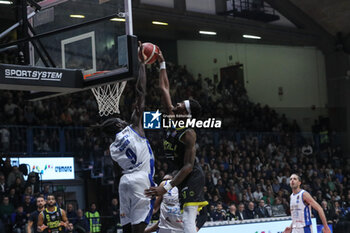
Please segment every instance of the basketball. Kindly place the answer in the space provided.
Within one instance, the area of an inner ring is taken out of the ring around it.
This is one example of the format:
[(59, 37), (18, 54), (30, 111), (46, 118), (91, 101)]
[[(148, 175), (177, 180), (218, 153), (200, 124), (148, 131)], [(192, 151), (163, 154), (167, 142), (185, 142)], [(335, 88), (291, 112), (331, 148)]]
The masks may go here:
[[(144, 59), (144, 63), (147, 64), (152, 64), (157, 60), (159, 51), (159, 47), (151, 43), (147, 42), (146, 42), (142, 44), (144, 51), (144, 55), (145, 55)], [(141, 53), (139, 53), (139, 56), (141, 56)], [(141, 60), (141, 57), (140, 58)]]

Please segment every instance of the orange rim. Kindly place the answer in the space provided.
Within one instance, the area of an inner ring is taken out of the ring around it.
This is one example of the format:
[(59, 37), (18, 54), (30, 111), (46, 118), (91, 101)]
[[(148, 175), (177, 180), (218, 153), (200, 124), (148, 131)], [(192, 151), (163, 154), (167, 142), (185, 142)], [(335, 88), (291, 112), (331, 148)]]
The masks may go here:
[(98, 71), (93, 73), (85, 75), (84, 74), (84, 79), (86, 79), (93, 76), (100, 74), (102, 74), (110, 72), (111, 71)]

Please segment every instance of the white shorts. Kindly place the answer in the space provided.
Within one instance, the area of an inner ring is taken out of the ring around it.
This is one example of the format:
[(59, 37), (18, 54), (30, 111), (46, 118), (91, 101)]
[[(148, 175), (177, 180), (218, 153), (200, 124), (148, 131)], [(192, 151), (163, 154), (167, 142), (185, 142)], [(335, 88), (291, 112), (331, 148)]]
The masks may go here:
[(120, 216), (121, 224), (123, 226), (130, 223), (134, 225), (144, 222), (148, 224), (151, 218), (153, 209), (153, 205), (154, 201), (144, 195), (144, 190), (151, 187), (151, 182), (149, 178), (147, 173), (142, 171), (132, 173), (123, 175), (120, 180), (119, 187)]
[(179, 231), (181, 230), (176, 230), (161, 228), (160, 227), (158, 233), (184, 233), (184, 231), (183, 230)]
[(307, 226), (303, 228), (293, 228), (291, 232), (294, 233), (312, 233), (312, 225), (308, 226)]

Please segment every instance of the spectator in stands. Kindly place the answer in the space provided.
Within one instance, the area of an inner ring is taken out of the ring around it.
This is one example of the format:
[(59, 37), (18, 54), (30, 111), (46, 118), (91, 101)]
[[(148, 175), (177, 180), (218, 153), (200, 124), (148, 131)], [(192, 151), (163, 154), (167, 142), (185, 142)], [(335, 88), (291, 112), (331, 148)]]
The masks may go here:
[(50, 193), (50, 185), (49, 184), (45, 184), (43, 189), (41, 193), (42, 195), (43, 193), (44, 199), (47, 199), (47, 197)]
[(12, 169), (13, 170), (9, 173), (7, 181), (7, 185), (10, 187), (16, 183), (16, 179), (19, 178), (20, 178), (21, 182), (21, 184), (24, 184), (24, 180), (23, 173), (19, 171), (18, 167), (17, 166), (13, 166)]
[[(275, 202), (273, 206), (275, 208), (272, 208), (273, 211), (272, 212), (273, 216), (282, 216), (286, 215), (286, 209), (285, 209), (283, 204), (282, 203), (282, 199), (279, 197), (278, 196), (275, 200)], [(277, 212), (274, 212), (275, 211)]]
[(261, 189), (261, 185), (257, 185), (257, 190), (255, 190), (255, 192), (253, 194), (254, 199), (257, 200), (261, 200), (263, 197), (263, 193)]
[(19, 108), (18, 107), (17, 105), (13, 103), (13, 99), (11, 98), (12, 97), (8, 98), (7, 102), (4, 106), (4, 112), (7, 117), (11, 119), (14, 117), (15, 109)]
[[(9, 157), (7, 157), (4, 162), (3, 166), (2, 167), (2, 173), (4, 174), (5, 178), (7, 178), (9, 174), (12, 170), (11, 161)], [(9, 186), (7, 182), (8, 188)]]
[[(275, 200), (273, 193), (271, 189), (268, 189), (268, 190), (264, 196), (263, 199), (265, 202), (266, 203), (270, 203), (268, 204), (273, 205)], [(266, 200), (269, 199), (269, 201)]]
[(37, 179), (37, 174), (33, 172), (31, 172), (30, 174), (29, 172), (27, 183), (26, 181), (25, 188), (30, 186), (31, 187), (31, 191), (30, 195), (35, 196), (37, 196), (38, 195), (40, 191), (40, 187), (39, 182)]
[(34, 196), (32, 194), (32, 188), (31, 186), (27, 186), (24, 190), (23, 197), (23, 202), (26, 195), (27, 195), (31, 197), (30, 201), (31, 201), (32, 204), (34, 204), (35, 200)]
[(25, 123), (29, 125), (33, 125), (37, 123), (37, 118), (34, 111), (32, 106), (26, 106), (24, 109), (24, 119)]
[(247, 214), (245, 210), (245, 207), (243, 203), (240, 203), (236, 214), (237, 215), (239, 220), (246, 220), (247, 218)]
[(208, 201), (209, 202), (213, 201), (212, 200), (212, 197), (210, 193), (209, 194), (207, 186), (204, 186), (203, 189), (204, 195), (204, 199)]
[(112, 230), (114, 232), (116, 232), (116, 228), (120, 226), (120, 213), (118, 199), (117, 197), (114, 197), (111, 202), (111, 206), (109, 206), (108, 216), (112, 216), (112, 222), (111, 220)]
[(275, 194), (279, 192), (278, 191), (280, 190), (280, 185), (277, 179), (275, 178), (273, 181), (272, 187), (273, 191)]
[(218, 202), (216, 206), (215, 210), (212, 216), (213, 221), (221, 221), (225, 220), (226, 216), (226, 211), (223, 209), (222, 202)]
[(233, 185), (231, 186), (230, 186), (229, 190), (226, 195), (226, 201), (227, 203), (234, 202), (236, 204), (240, 203), (239, 202), (238, 197), (235, 191), (235, 187)]
[(217, 183), (216, 188), (220, 197), (225, 197), (226, 191), (225, 186), (223, 184), (222, 179), (219, 179)]
[(3, 196), (7, 193), (8, 189), (8, 187), (6, 183), (4, 174), (2, 173), (0, 173), (0, 200), (1, 200)]
[(248, 205), (250, 201), (248, 199), (246, 194), (244, 193), (242, 196), (241, 202), (245, 205), (243, 206), (248, 206)]
[(1, 142), (0, 151), (7, 152), (9, 152), (10, 140), (10, 132), (7, 128), (3, 128), (1, 129), (0, 130)]
[(77, 212), (77, 220), (74, 225), (74, 232), (79, 233), (89, 233), (90, 231), (90, 226), (87, 218), (83, 215), (83, 211), (80, 209), (78, 209)]
[(16, 233), (20, 233), (24, 232), (26, 223), (27, 223), (27, 217), (25, 213), (23, 212), (23, 208), (22, 206), (18, 206), (16, 212), (11, 215), (11, 220), (13, 227), (14, 232)]
[(29, 218), (31, 213), (34, 211), (35, 211), (36, 208), (32, 201), (32, 197), (30, 195), (26, 194), (25, 196), (24, 194), (24, 201), (22, 205), (25, 213), (26, 213), (27, 217)]
[(18, 206), (19, 206), (21, 202), (20, 195), (16, 193), (16, 189), (15, 188), (11, 188), (8, 195), (9, 199), (9, 201), (16, 209), (17, 207)]
[(98, 211), (96, 209), (96, 204), (94, 203), (93, 202), (90, 206), (90, 211), (87, 211), (85, 214), (85, 215), (89, 222), (90, 228), (90, 232), (93, 233), (97, 233), (101, 231), (100, 215)]
[(238, 220), (238, 216), (236, 215), (237, 211), (236, 205), (233, 203), (229, 206), (229, 210), (226, 215), (226, 220), (233, 221), (234, 221)]
[(10, 189), (15, 189), (16, 193), (19, 195), (23, 194), (24, 188), (24, 186), (22, 182), (21, 178), (17, 177), (15, 181), (15, 185), (14, 183), (11, 187), (10, 185)]
[(256, 218), (257, 214), (255, 210), (254, 202), (250, 201), (248, 205), (248, 210), (247, 208), (246, 213), (247, 219), (252, 219)]
[[(333, 222), (335, 218), (335, 213), (333, 209), (328, 206), (328, 202), (324, 200), (323, 200), (321, 204), (323, 210), (325, 214), (328, 224), (333, 224)], [(318, 219), (321, 223), (321, 219), (320, 221), (318, 214), (317, 217), (317, 221)]]
[(4, 224), (6, 224), (10, 223), (10, 217), (11, 215), (15, 210), (12, 204), (10, 202), (9, 204), (9, 199), (6, 195), (5, 197), (4, 195), (2, 203), (0, 206), (0, 218)]
[(256, 212), (259, 217), (259, 218), (263, 218), (270, 217), (270, 216), (266, 208), (265, 207), (265, 203), (263, 199), (262, 198), (259, 202), (259, 204), (257, 208), (256, 207)]
[(68, 110), (67, 110), (63, 112), (62, 113), (60, 117), (61, 121), (64, 125), (71, 125), (73, 122), (72, 117)]
[(251, 187), (249, 184), (248, 186), (245, 193), (247, 197), (247, 200), (250, 201), (254, 201), (254, 197), (252, 191), (251, 192)]
[(344, 217), (344, 210), (340, 205), (338, 201), (335, 201), (334, 204), (335, 219), (336, 223), (339, 219), (339, 218)]
[(74, 207), (72, 203), (68, 203), (67, 205), (67, 209), (66, 214), (69, 222), (73, 224), (74, 225), (77, 220), (77, 215), (74, 209)]
[(64, 200), (62, 195), (58, 195), (57, 197), (56, 204), (59, 208), (64, 209), (65, 209), (65, 207)]
[(289, 185), (287, 185), (287, 179), (285, 178), (283, 178), (281, 183), (280, 184), (280, 189), (286, 190), (289, 194), (291, 191), (291, 189)]

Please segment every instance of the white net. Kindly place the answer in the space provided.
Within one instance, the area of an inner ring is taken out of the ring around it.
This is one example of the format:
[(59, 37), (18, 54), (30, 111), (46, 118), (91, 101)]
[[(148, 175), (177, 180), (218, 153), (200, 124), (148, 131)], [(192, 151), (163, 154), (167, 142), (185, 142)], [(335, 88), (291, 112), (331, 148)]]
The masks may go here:
[(101, 117), (111, 115), (116, 113), (120, 114), (119, 108), (119, 104), (120, 98), (126, 85), (127, 81), (122, 81), (124, 82), (112, 83), (114, 84), (109, 84), (102, 86), (95, 87), (91, 89), (96, 99), (98, 106), (99, 110), (99, 114)]

